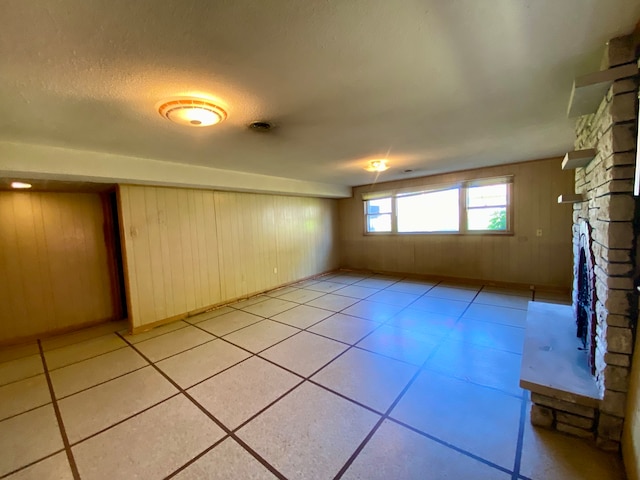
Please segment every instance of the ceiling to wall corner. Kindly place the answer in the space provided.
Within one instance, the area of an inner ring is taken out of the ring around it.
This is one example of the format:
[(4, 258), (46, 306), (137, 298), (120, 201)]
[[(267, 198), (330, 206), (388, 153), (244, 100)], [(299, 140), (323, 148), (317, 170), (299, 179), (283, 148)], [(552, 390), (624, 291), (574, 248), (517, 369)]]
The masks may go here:
[[(240, 0), (62, 0), (53, 2), (3, 1), (0, 37), (0, 142), (40, 150), (40, 158), (14, 155), (10, 167), (0, 150), (0, 175), (12, 171), (48, 174), (46, 146), (75, 152), (73, 163), (61, 168), (68, 176), (109, 177), (110, 162), (117, 158), (119, 179), (132, 180), (163, 165), (197, 178), (207, 168), (250, 176), (257, 185), (264, 176), (291, 184), (284, 190), (335, 189), (374, 182), (376, 174), (363, 170), (369, 160), (388, 157), (390, 169), (378, 176), (380, 181), (554, 156), (565, 152), (573, 144), (573, 123), (565, 114), (573, 77), (598, 69), (606, 40), (632, 31), (640, 16), (638, 0), (436, 0), (393, 2), (386, 0), (292, 0), (270, 1)], [(217, 100), (229, 117), (217, 126), (193, 129), (168, 122), (155, 110), (159, 100), (189, 94)], [(255, 119), (273, 122), (274, 128), (266, 134), (246, 128)], [(82, 166), (82, 151), (92, 152), (91, 161)], [(56, 159), (64, 164), (66, 156), (58, 153)]]

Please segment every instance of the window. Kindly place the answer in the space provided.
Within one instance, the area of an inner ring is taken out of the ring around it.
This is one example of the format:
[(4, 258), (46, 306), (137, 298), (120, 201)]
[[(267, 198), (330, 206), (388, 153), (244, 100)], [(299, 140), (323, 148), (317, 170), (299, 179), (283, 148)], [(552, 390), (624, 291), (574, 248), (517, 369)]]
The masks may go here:
[(362, 195), (365, 202), (365, 232), (374, 234), (447, 233), (459, 234), (464, 233), (511, 233), (510, 202), (513, 177), (492, 178), (461, 182), (455, 184), (426, 187), (416, 187), (386, 192), (376, 192)]
[(367, 232), (392, 232), (392, 198), (382, 198), (380, 199), (374, 199), (366, 202), (367, 207), (366, 218)]
[(467, 229), (471, 231), (507, 231), (507, 199), (508, 193), (507, 184), (499, 184), (497, 185), (492, 185), (473, 187), (467, 188)]
[(422, 232), (457, 232), (459, 228), (459, 188), (396, 197), (397, 207), (397, 229), (399, 233)]

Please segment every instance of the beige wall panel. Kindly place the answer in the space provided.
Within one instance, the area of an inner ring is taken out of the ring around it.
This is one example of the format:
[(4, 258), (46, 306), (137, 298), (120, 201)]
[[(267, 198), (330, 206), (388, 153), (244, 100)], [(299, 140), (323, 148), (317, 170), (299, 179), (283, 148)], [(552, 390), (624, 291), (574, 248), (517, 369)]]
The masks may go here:
[(338, 267), (337, 222), (337, 201), (309, 198), (140, 186), (120, 186), (121, 207), (133, 326), (139, 327), (189, 312), (263, 291)]
[(0, 284), (0, 342), (43, 334), (113, 318), (110, 277), (104, 234), (104, 218), (100, 196), (95, 194), (14, 192), (0, 192), (0, 276), (3, 280)]
[[(354, 188), (353, 198), (339, 200), (341, 267), (407, 273), (435, 275), (570, 288), (572, 273), (571, 227), (572, 223), (572, 206), (557, 204), (557, 196), (563, 193), (573, 193), (573, 171), (561, 171), (561, 158), (536, 161), (378, 184)], [(364, 226), (362, 193), (403, 187), (446, 183), (469, 179), (491, 177), (501, 175), (514, 175), (513, 197), (514, 211), (514, 235), (505, 236), (493, 235), (364, 235)], [(543, 229), (543, 237), (536, 237), (536, 229)]]

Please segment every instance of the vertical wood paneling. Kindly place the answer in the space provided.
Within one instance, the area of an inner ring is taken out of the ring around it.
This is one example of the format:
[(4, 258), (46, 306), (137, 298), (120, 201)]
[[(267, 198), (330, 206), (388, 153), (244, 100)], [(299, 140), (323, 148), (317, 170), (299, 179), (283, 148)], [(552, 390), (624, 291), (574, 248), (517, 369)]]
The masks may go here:
[(114, 310), (112, 302), (108, 260), (104, 234), (104, 214), (100, 196), (95, 194), (12, 192), (0, 192), (0, 322), (0, 341), (4, 342), (113, 318)]
[(312, 275), (337, 268), (339, 257), (337, 251), (337, 201), (309, 198), (140, 186), (120, 186), (121, 209), (130, 288), (133, 326), (138, 327), (259, 292)]
[[(352, 198), (339, 200), (341, 266), (346, 267), (394, 272), (424, 274), (561, 287), (570, 287), (572, 274), (572, 259), (571, 240), (572, 210), (570, 205), (557, 205), (557, 196), (562, 193), (572, 193), (574, 186), (573, 171), (561, 171), (561, 159), (557, 158), (453, 173), (376, 185), (376, 189), (384, 190), (412, 186), (453, 182), (461, 180), (514, 174), (513, 198), (514, 208), (514, 236), (471, 235), (406, 235), (370, 236), (364, 235), (363, 205), (361, 194), (372, 189), (370, 185), (356, 188)], [(536, 237), (537, 228), (543, 229), (543, 237)]]

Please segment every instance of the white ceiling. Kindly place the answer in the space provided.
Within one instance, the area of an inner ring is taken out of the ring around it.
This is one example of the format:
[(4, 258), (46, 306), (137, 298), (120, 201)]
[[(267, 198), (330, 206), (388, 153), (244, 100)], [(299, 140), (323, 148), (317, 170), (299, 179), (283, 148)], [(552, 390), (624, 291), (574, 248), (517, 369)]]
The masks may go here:
[[(564, 153), (573, 144), (573, 122), (565, 116), (573, 76), (597, 70), (606, 40), (632, 31), (640, 16), (638, 0), (420, 0), (62, 0), (42, 2), (2, 0), (0, 36), (0, 141), (103, 153), (339, 185), (369, 184), (375, 177), (362, 169), (368, 159), (388, 157), (392, 168), (379, 178), (385, 180), (547, 157)], [(228, 120), (216, 127), (192, 129), (172, 124), (159, 116), (154, 106), (163, 98), (190, 93), (216, 99), (228, 109)], [(269, 120), (277, 126), (270, 134), (258, 134), (245, 127), (252, 120)], [(24, 171), (32, 170), (24, 158)]]

